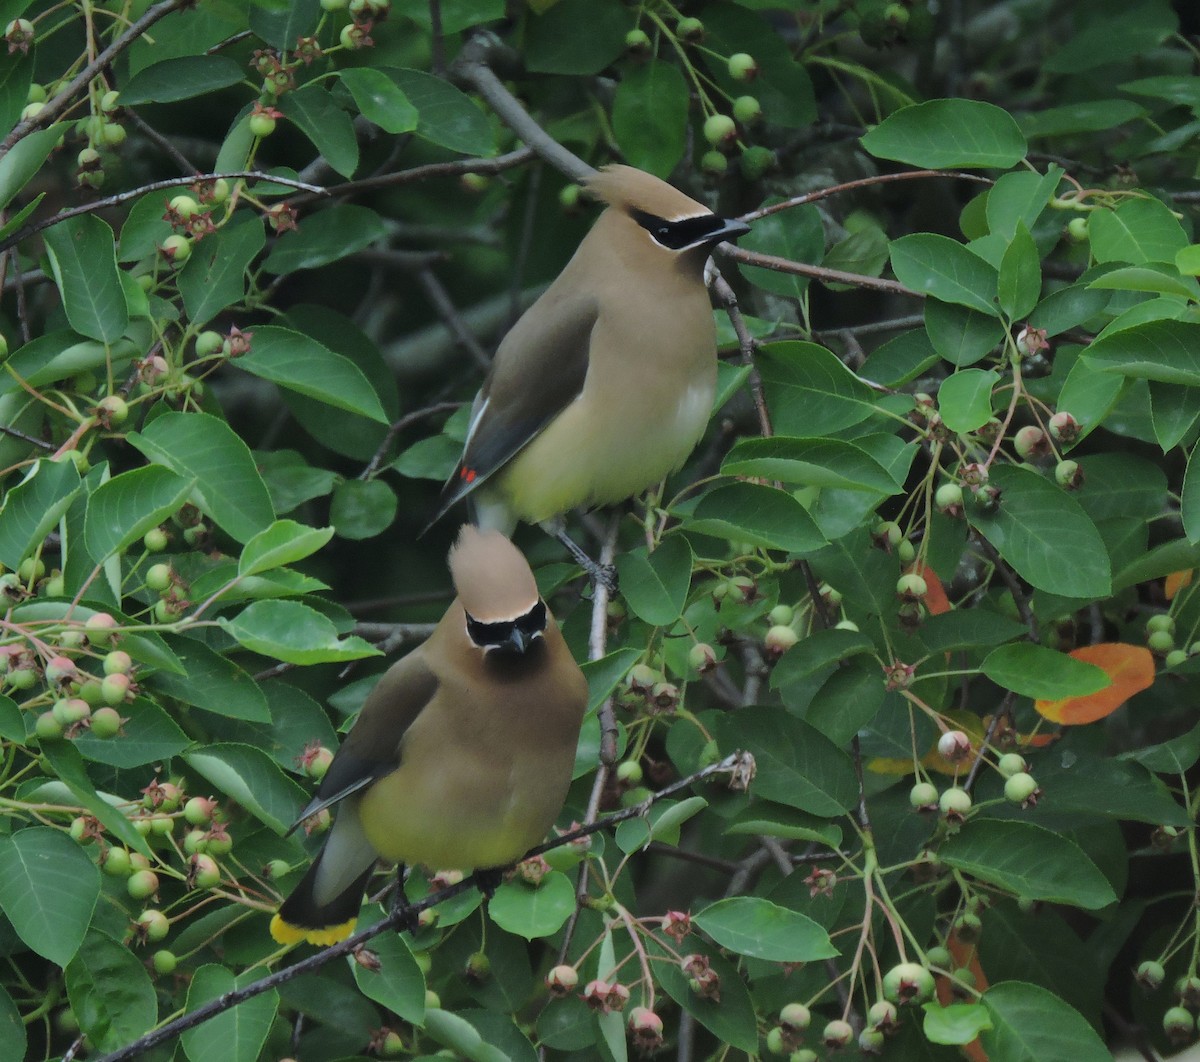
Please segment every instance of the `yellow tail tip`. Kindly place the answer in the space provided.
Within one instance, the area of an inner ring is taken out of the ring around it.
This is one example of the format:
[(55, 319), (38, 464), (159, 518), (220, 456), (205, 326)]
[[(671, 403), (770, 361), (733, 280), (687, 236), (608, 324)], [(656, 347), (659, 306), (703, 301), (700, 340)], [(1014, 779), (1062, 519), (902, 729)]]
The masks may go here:
[(270, 934), (276, 942), (283, 945), (292, 945), (304, 942), (323, 947), (337, 943), (345, 939), (352, 933), (356, 923), (356, 918), (339, 925), (316, 928), (311, 928), (294, 925), (285, 921), (279, 914), (274, 914), (270, 924)]

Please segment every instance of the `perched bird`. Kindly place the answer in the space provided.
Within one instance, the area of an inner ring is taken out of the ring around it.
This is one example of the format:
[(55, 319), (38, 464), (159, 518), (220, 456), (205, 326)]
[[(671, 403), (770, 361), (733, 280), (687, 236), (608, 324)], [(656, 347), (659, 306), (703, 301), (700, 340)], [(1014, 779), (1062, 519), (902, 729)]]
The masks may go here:
[(627, 166), (611, 165), (586, 181), (587, 190), (608, 205), (562, 272), (505, 336), (474, 404), (462, 457), (443, 490), (435, 522), (458, 500), (471, 495), (477, 524), (510, 533), (519, 520), (541, 524), (583, 560), (563, 532), (561, 515), (574, 507), (613, 503), (639, 493), (679, 468), (702, 436), (710, 416), (716, 381), (716, 341), (712, 310), (703, 279), (705, 263), (715, 245), (749, 232), (745, 223), (721, 217), (654, 176)]
[(332, 944), (352, 932), (367, 882), (378, 860), (464, 870), (504, 867), (544, 838), (562, 807), (571, 778), (578, 736), (587, 700), (587, 685), (538, 589), (524, 556), (502, 533), (465, 526), (448, 558), (457, 596), (427, 641), (389, 668), (373, 690), (301, 819), (341, 801), (334, 823), (320, 855), (271, 921), (271, 934), (281, 943)]

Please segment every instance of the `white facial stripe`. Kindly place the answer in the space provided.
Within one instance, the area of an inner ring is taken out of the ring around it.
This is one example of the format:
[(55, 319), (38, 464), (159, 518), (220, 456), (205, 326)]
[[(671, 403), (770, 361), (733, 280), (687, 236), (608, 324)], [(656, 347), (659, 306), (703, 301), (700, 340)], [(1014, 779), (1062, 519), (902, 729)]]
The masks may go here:
[(488, 616), (478, 615), (471, 613), (471, 618), (477, 622), (489, 624), (502, 623), (513, 623), (529, 614), (538, 604), (539, 599), (536, 599), (527, 606), (510, 616)]
[(702, 210), (698, 212), (681, 214), (665, 217), (664, 220), (670, 223), (674, 223), (683, 221), (715, 216), (712, 211), (706, 210)]

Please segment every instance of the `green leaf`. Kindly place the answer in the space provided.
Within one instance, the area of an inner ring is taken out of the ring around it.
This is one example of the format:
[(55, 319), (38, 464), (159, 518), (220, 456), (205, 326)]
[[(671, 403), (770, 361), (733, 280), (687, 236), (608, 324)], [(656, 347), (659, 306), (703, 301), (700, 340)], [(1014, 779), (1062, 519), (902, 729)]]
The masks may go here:
[(194, 481), (183, 478), (163, 466), (153, 465), (124, 472), (101, 484), (90, 496), (84, 523), (84, 536), (87, 549), (97, 562), (119, 553), (178, 511), (193, 489)]
[(271, 716), (264, 693), (250, 674), (203, 642), (193, 637), (172, 636), (170, 644), (186, 672), (182, 674), (159, 672), (145, 680), (148, 686), (180, 701), (215, 713), (224, 717), (259, 722), (271, 722)]
[[(635, 25), (632, 13), (616, 0), (559, 0), (552, 7), (539, 13), (532, 11), (526, 20), (524, 48), (525, 68), (533, 73), (566, 74), (578, 77), (598, 74), (623, 54), (625, 33)], [(580, 32), (580, 26), (587, 26), (586, 32)]]
[(733, 541), (746, 542), (758, 546), (802, 553), (818, 549), (825, 544), (825, 538), (809, 513), (791, 494), (775, 488), (749, 483), (736, 483), (715, 489), (704, 495), (692, 514), (685, 522), (685, 529)]
[[(258, 1059), (279, 1007), (279, 995), (273, 990), (268, 990), (218, 1013), (202, 1025), (183, 1032), (180, 1039), (184, 1052), (191, 1062), (254, 1062)], [(236, 978), (230, 970), (216, 964), (207, 964), (196, 970), (188, 987), (186, 1010), (192, 1011), (238, 988), (250, 984), (261, 975), (252, 968)]]
[(1029, 139), (1059, 137), (1077, 133), (1105, 131), (1146, 115), (1145, 108), (1129, 100), (1103, 99), (1082, 101), (1018, 115), (1017, 121), (1022, 132)]
[[(902, 333), (887, 341), (872, 351), (860, 368), (859, 373), (862, 378), (871, 380), (886, 387), (898, 387), (915, 379), (935, 364), (939, 355), (934, 349), (927, 333), (919, 328)], [(987, 318), (987, 320), (999, 325), (995, 319)]]
[(12, 698), (0, 693), (0, 738), (19, 744), (24, 744), (26, 740), (26, 731), (24, 718), (20, 708)]
[[(186, 749), (192, 742), (166, 712), (156, 704), (143, 696), (121, 705), (122, 726), (119, 736), (114, 739), (103, 739), (93, 736), (90, 731), (83, 731), (71, 742), (85, 760), (123, 769), (142, 766), (149, 763), (165, 761)], [(144, 681), (157, 684), (168, 673), (159, 672)]]
[[(400, 134), (416, 130), (418, 123), (418, 111), (392, 79), (381, 71), (366, 66), (339, 70), (339, 77), (350, 92), (362, 115), (389, 134)], [(305, 221), (306, 226), (312, 223), (309, 219)]]
[(805, 962), (836, 957), (839, 953), (822, 927), (806, 916), (758, 897), (740, 896), (717, 901), (693, 915), (693, 923), (721, 946), (735, 953), (774, 962)]
[(861, 632), (844, 629), (830, 628), (823, 630), (815, 630), (782, 656), (771, 672), (770, 685), (774, 690), (799, 681), (860, 654), (874, 652), (874, 644), (869, 637)]
[(529, 940), (550, 936), (558, 931), (575, 910), (575, 895), (573, 883), (567, 875), (557, 871), (550, 871), (536, 888), (517, 880), (506, 882), (497, 889), (488, 907), (489, 916), (500, 928)]
[[(271, 273), (281, 275), (304, 269), (317, 268), (361, 251), (386, 235), (386, 227), (382, 219), (375, 211), (358, 205), (341, 203), (306, 217), (301, 226), (280, 236), (264, 264), (264, 269)], [(390, 80), (384, 78), (388, 85), (394, 88)]]
[(630, 164), (664, 178), (668, 176), (683, 155), (686, 143), (688, 99), (688, 86), (678, 66), (661, 60), (653, 59), (648, 62), (628, 68), (617, 88), (612, 107), (613, 132), (624, 156)]
[(1192, 276), (1184, 278), (1173, 272), (1167, 272), (1166, 267), (1156, 266), (1133, 266), (1114, 269), (1097, 277), (1088, 284), (1089, 289), (1142, 291), (1181, 297), (1193, 301), (1200, 301), (1200, 286)]
[(635, 615), (654, 626), (666, 626), (675, 622), (682, 614), (690, 585), (693, 557), (690, 545), (682, 535), (665, 538), (653, 553), (647, 554), (645, 547), (618, 555), (617, 563), (622, 595)]
[(967, 308), (930, 298), (925, 300), (924, 315), (925, 328), (931, 343), (938, 355), (957, 366), (966, 366), (975, 363), (993, 351), (1004, 337), (1005, 329), (1003, 322), (995, 316), (986, 315)]
[(35, 131), (21, 139), (0, 157), (0, 209), (6, 207), (12, 200), (40, 170), (44, 162), (57, 145), (64, 132), (64, 128), (60, 123), (44, 129)]
[(358, 166), (359, 158), (358, 146), (351, 117), (335, 103), (329, 91), (321, 85), (310, 83), (279, 98), (278, 109), (304, 133), (331, 168), (344, 177), (350, 178)]
[[(22, 54), (19, 50), (14, 54), (6, 54), (7, 62), (0, 66), (0, 135), (7, 134), (17, 123), (26, 104), (33, 77), (36, 51)], [(0, 19), (6, 27), (11, 18), (4, 9), (4, 5), (0, 5)]]
[(247, 446), (224, 421), (204, 413), (168, 412), (148, 423), (142, 432), (130, 432), (126, 440), (154, 463), (166, 466), (185, 479), (195, 481), (191, 499), (219, 526), (239, 542), (246, 542), (274, 521), (270, 499)]
[(1053, 337), (1079, 325), (1102, 312), (1111, 299), (1105, 292), (1092, 289), (1082, 284), (1075, 284), (1052, 292), (1043, 299), (1029, 316), (1029, 327), (1046, 329), (1048, 337)]
[(26, 1058), (27, 1035), (20, 1013), (8, 992), (0, 987), (0, 1056), (16, 1059)]
[(976, 505), (967, 505), (967, 518), (991, 543), (1020, 576), (1039, 589), (1066, 597), (1103, 598), (1111, 594), (1111, 572), (1108, 554), (1094, 524), (1072, 497), (1033, 471), (1013, 466), (994, 467), (990, 481), (1001, 493), (994, 511), (986, 512)]
[(223, 310), (242, 301), (246, 293), (246, 271), (266, 243), (262, 220), (243, 211), (239, 218), (194, 245), (191, 255), (178, 275), (178, 285), (190, 320), (197, 326), (204, 324)]
[(419, 120), (416, 132), (422, 139), (462, 154), (476, 156), (489, 156), (495, 153), (495, 135), (490, 121), (481, 108), (460, 90), (445, 80), (419, 70), (399, 68), (381, 68), (383, 72), (397, 84), (418, 112)]
[(359, 659), (380, 654), (378, 650), (356, 635), (339, 640), (336, 629), (328, 617), (308, 606), (293, 601), (266, 600), (254, 602), (233, 619), (219, 618), (219, 625), (246, 649), (290, 663), (306, 665)]
[(983, 674), (1000, 686), (1023, 696), (1049, 700), (1092, 694), (1111, 685), (1111, 678), (1103, 669), (1063, 653), (1030, 643), (1019, 642), (998, 647), (985, 658), (980, 668)]
[(424, 1032), (471, 1062), (511, 1062), (508, 1055), (485, 1041), (478, 1031), (465, 1019), (454, 1013), (438, 1008), (428, 1008), (425, 1013)]
[(298, 813), (308, 800), (306, 792), (292, 780), (259, 748), (243, 744), (225, 743), (211, 745), (183, 754), (185, 762), (220, 791), (237, 802), (262, 822), (281, 835), (295, 822)]
[(1122, 262), (1138, 265), (1149, 262), (1173, 262), (1177, 253), (1187, 246), (1189, 241), (1183, 227), (1166, 205), (1154, 198), (1123, 199), (1114, 209), (1097, 209), (1089, 216), (1088, 235), (1094, 260), (1099, 263)]
[(70, 461), (52, 461), (43, 459), (35, 462), (21, 482), (7, 491), (0, 507), (0, 563), (14, 571), (23, 559), (35, 551), (68, 508), (81, 486), (78, 472)]
[(960, 243), (947, 237), (931, 233), (918, 233), (893, 241), (891, 248), (892, 267), (898, 279), (908, 287), (946, 302), (957, 304), (987, 315), (996, 316), (997, 271), (987, 262)]
[(1031, 231), (1055, 191), (1063, 173), (1060, 167), (1051, 165), (1045, 175), (1024, 171), (1002, 174), (986, 194), (985, 212), (988, 232), (1011, 241), (1019, 224)]
[(0, 838), (0, 905), (16, 933), (30, 949), (59, 966), (65, 966), (78, 952), (90, 922), (100, 891), (100, 871), (79, 845), (61, 830), (44, 827), (29, 827)]
[(334, 407), (356, 413), (383, 424), (389, 423), (376, 392), (360, 369), (347, 358), (333, 352), (316, 340), (299, 332), (275, 326), (264, 326), (254, 328), (250, 351), (235, 362), (243, 370), (293, 391), (319, 400)]
[(722, 463), (722, 472), (729, 475), (759, 477), (796, 485), (826, 487), (870, 492), (890, 496), (902, 488), (883, 465), (858, 445), (838, 439), (820, 438), (796, 438), (777, 435), (767, 438), (751, 438), (738, 441)]
[(1195, 544), (1200, 541), (1200, 461), (1196, 457), (1200, 444), (1199, 442), (1189, 454), (1181, 493), (1180, 512), (1186, 537), (1190, 543)]
[(43, 235), (55, 280), (60, 291), (68, 320), (75, 331), (89, 338), (108, 343), (120, 337), (128, 325), (128, 311), (116, 265), (114, 232), (104, 221), (91, 213), (69, 219), (49, 228)]
[(944, 864), (1028, 899), (1068, 904), (1088, 910), (1098, 910), (1116, 901), (1117, 897), (1106, 877), (1073, 841), (1048, 829), (1027, 822), (975, 819), (967, 823), (940, 848), (939, 857)]
[(1042, 62), (1042, 68), (1051, 73), (1077, 73), (1105, 67), (1114, 67), (1126, 60), (1146, 55), (1170, 35), (1177, 31), (1177, 21), (1168, 4), (1144, 4), (1134, 8), (1114, 7), (1100, 11), (1080, 24), (1076, 31), (1064, 35), (1061, 47)]
[(975, 431), (984, 425), (992, 416), (992, 393), (1001, 378), (996, 371), (967, 368), (951, 374), (941, 383), (937, 396), (939, 412), (947, 428), (954, 433), (966, 433)]
[(1200, 386), (1200, 325), (1172, 320), (1159, 320), (1107, 334), (1094, 342), (1083, 352), (1093, 367), (1131, 377), (1155, 380), (1165, 383), (1193, 387)]
[[(426, 983), (424, 975), (403, 934), (385, 933), (373, 938), (371, 949), (378, 959), (378, 968), (358, 962), (353, 956), (348, 956), (346, 961), (361, 992), (396, 1014), (403, 1020), (421, 1026), (424, 1020)], [(359, 929), (375, 924), (375, 908), (368, 908), (359, 921)]]
[(1069, 1059), (1073, 1062), (1111, 1062), (1112, 1055), (1090, 1024), (1074, 1009), (1046, 989), (1025, 982), (1007, 981), (991, 986), (983, 995), (982, 1002), (991, 1016), (991, 1028), (981, 1032), (981, 1044), (990, 1062), (1044, 1062), (1049, 1059)]
[[(816, 205), (808, 204), (756, 220), (750, 232), (739, 241), (740, 246), (752, 251), (814, 265), (820, 264), (824, 256), (825, 234), (821, 214)], [(762, 289), (794, 299), (802, 298), (808, 289), (810, 278), (742, 264), (739, 268), (749, 282)], [(778, 197), (770, 197), (762, 205), (767, 206), (784, 201)]]
[(1000, 266), (998, 278), (998, 295), (1000, 306), (1012, 321), (1020, 320), (1028, 315), (1037, 304), (1041, 289), (1041, 276), (1040, 255), (1032, 237), (1023, 223), (1018, 223), (1017, 229), (1004, 253)]
[(329, 517), (339, 537), (352, 540), (364, 540), (380, 534), (393, 524), (396, 514), (398, 501), (394, 491), (381, 479), (362, 480), (353, 479), (344, 481), (334, 488)]
[(987, 1009), (979, 1003), (958, 1003), (945, 1006), (932, 1002), (924, 1004), (923, 1034), (932, 1043), (947, 1045), (964, 1045), (974, 1040), (982, 1030), (993, 1028)]
[(317, 552), (332, 538), (333, 528), (314, 529), (290, 520), (276, 520), (273, 524), (247, 542), (238, 563), (238, 576), (248, 576), (296, 562)]
[(154, 986), (145, 966), (130, 949), (99, 932), (92, 932), (65, 972), (66, 990), (72, 1009), (79, 1019), (81, 1030), (97, 1050), (107, 1052), (131, 1043), (150, 1029), (157, 1019), (157, 1004)]
[(966, 99), (940, 99), (908, 106), (895, 111), (861, 138), (862, 146), (873, 156), (927, 168), (985, 168), (1008, 169), (1018, 164), (1025, 156), (1027, 145), (1015, 120), (1004, 110), (986, 102)]
[(120, 103), (125, 107), (152, 102), (167, 103), (208, 94), (239, 83), (243, 77), (243, 69), (233, 59), (219, 55), (187, 55), (158, 62), (139, 71), (121, 87)]
[(669, 800), (657, 802), (644, 817), (628, 820), (618, 825), (615, 836), (618, 847), (628, 854), (643, 848), (653, 841), (668, 845), (678, 845), (680, 837), (680, 826), (708, 807), (708, 801), (701, 797), (695, 796), (678, 802)]
[(775, 430), (781, 434), (797, 437), (825, 436), (858, 424), (875, 414), (874, 393), (828, 349), (812, 343), (788, 341), (763, 345), (757, 352), (756, 359)]
[(1187, 276), (1200, 276), (1200, 244), (1192, 244), (1177, 251), (1174, 262), (1179, 272)]
[(247, 13), (249, 25), (256, 35), (269, 44), (278, 52), (284, 53), (295, 47), (298, 38), (310, 35), (316, 30), (322, 11), (317, 0), (254, 0)]
[(729, 722), (728, 747), (743, 747), (754, 755), (757, 766), (755, 795), (824, 818), (835, 818), (851, 808), (858, 798), (853, 765), (845, 752), (814, 728), (788, 714), (781, 708), (749, 707), (740, 710)]

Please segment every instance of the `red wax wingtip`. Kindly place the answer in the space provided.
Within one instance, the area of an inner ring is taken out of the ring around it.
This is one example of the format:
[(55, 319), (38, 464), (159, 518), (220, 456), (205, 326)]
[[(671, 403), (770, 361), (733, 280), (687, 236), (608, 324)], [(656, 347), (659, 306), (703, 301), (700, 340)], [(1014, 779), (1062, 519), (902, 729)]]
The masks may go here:
[(477, 472), (474, 470), (464, 466), (460, 470), (459, 476), (461, 480), (468, 484), (473, 483), (477, 476)]

